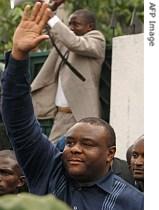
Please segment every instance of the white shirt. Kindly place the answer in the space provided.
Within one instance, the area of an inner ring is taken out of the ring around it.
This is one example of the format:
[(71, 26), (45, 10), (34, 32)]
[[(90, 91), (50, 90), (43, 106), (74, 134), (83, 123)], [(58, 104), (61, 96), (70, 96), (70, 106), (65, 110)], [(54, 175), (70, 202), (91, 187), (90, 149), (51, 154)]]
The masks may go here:
[[(56, 106), (65, 107), (69, 107), (67, 100), (64, 94), (64, 92), (62, 88), (61, 79), (60, 75), (59, 73), (58, 81), (58, 85), (56, 94), (55, 101)], [(48, 23), (51, 28), (53, 28), (57, 22), (61, 21), (56, 15), (52, 17), (48, 22)]]

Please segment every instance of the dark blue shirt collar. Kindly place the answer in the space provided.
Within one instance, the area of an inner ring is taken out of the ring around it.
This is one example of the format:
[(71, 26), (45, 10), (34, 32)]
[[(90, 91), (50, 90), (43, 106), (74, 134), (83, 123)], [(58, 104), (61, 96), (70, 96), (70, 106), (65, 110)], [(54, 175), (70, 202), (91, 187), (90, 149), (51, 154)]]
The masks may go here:
[(113, 173), (111, 169), (106, 176), (96, 182), (96, 185), (106, 192), (111, 193), (113, 188), (113, 182), (114, 176), (112, 176)]
[[(113, 188), (113, 182), (114, 176), (112, 176), (113, 173), (111, 169), (105, 177), (103, 177), (95, 182), (91, 182), (83, 185), (79, 184), (79, 183), (72, 179), (70, 179), (70, 181), (74, 187), (75, 188), (80, 189), (78, 188), (88, 187), (97, 186), (104, 191), (108, 193), (111, 193)], [(69, 177), (68, 175), (65, 176)]]

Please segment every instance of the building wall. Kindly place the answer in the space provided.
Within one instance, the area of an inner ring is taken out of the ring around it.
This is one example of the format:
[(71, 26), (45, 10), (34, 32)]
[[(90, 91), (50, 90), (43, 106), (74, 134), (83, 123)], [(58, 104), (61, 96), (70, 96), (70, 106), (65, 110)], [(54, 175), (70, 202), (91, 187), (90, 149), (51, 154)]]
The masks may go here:
[(110, 123), (116, 131), (117, 139), (117, 151), (116, 156), (125, 159), (126, 150), (138, 137), (144, 133), (144, 71), (143, 73), (144, 65), (144, 38), (143, 34), (137, 34), (133, 35), (128, 35), (114, 38), (113, 41), (112, 64), (111, 88)]

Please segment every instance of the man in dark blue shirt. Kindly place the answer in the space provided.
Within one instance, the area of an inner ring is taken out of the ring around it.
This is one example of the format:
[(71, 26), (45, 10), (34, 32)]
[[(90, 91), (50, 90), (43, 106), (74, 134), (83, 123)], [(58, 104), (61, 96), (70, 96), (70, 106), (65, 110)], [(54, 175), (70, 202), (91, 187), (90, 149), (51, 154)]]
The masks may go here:
[(34, 48), (43, 40), (47, 38), (47, 35), (41, 35), (42, 31), (50, 16), (51, 11), (48, 10), (46, 4), (36, 3), (31, 13), (29, 7), (25, 8), (24, 14), (21, 22), (17, 28), (13, 38), (13, 49), (7, 60), (7, 65), (2, 82), (3, 89), (2, 102), (2, 108), (3, 118), (8, 134), (16, 153), (19, 162), (26, 176), (30, 192), (40, 195), (44, 195), (50, 193), (69, 204), (75, 210), (130, 210), (143, 210), (143, 193), (142, 193), (122, 179), (114, 174), (110, 169), (110, 165), (115, 153), (115, 134), (113, 129), (109, 124), (98, 118), (86, 118), (76, 123), (73, 127), (68, 130), (65, 137), (66, 141), (66, 145), (63, 152), (60, 152), (58, 148), (49, 142), (47, 137), (42, 132), (38, 122), (35, 117), (32, 104), (30, 89), (28, 67), (28, 61), (27, 57), (30, 50)]

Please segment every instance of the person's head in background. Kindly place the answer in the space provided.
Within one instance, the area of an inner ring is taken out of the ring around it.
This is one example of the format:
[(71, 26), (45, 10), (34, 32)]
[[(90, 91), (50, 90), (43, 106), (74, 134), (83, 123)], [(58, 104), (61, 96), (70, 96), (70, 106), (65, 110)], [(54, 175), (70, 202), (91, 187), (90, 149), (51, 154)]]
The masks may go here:
[(126, 154), (126, 158), (129, 169), (131, 170), (131, 161), (132, 151), (133, 145), (132, 145), (128, 147)]
[(12, 150), (1, 150), (0, 153), (0, 196), (8, 194), (15, 194), (19, 192), (20, 188), (24, 186), (25, 182), (25, 179), (17, 161), (15, 154)]
[(111, 163), (115, 153), (116, 149), (116, 140), (115, 133), (112, 127), (108, 123), (98, 118), (90, 117), (81, 120), (78, 122), (67, 131), (65, 138), (65, 147), (63, 153), (63, 160), (66, 170), (71, 177), (80, 183), (86, 183), (95, 181), (103, 177), (107, 174), (111, 167)]
[(142, 191), (144, 190), (144, 135), (141, 136), (137, 139), (133, 145), (132, 149), (131, 164), (131, 168), (133, 175), (135, 181), (139, 189)]
[(76, 11), (70, 16), (69, 21), (69, 27), (76, 35), (81, 36), (87, 33), (88, 32), (96, 29), (96, 18), (94, 14), (88, 10), (84, 9), (81, 9)]

